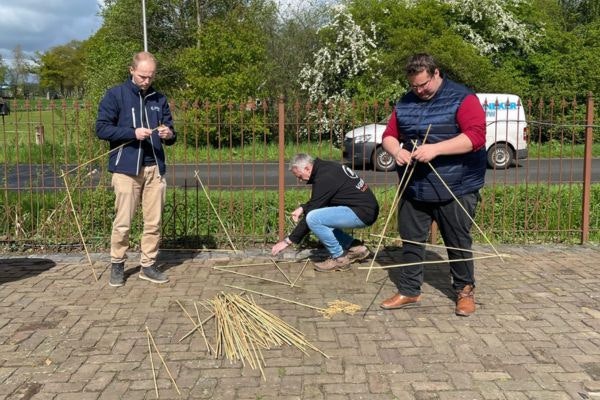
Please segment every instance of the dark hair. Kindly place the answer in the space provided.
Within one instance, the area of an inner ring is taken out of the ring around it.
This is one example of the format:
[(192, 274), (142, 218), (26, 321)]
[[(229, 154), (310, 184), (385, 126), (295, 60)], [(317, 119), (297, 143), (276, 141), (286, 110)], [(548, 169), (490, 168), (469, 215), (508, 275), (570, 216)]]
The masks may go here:
[(426, 71), (430, 76), (434, 74), (436, 69), (438, 69), (436, 62), (432, 56), (426, 53), (420, 53), (412, 56), (408, 59), (404, 69), (406, 76), (412, 76), (422, 72)]

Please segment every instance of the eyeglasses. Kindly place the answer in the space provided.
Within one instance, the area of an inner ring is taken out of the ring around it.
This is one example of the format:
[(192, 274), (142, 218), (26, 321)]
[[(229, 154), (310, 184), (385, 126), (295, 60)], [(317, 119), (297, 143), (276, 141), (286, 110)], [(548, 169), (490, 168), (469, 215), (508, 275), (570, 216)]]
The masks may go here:
[(433, 78), (433, 76), (429, 76), (431, 77), (426, 81), (420, 84), (413, 85), (409, 85), (412, 90), (416, 90), (423, 89), (430, 83)]

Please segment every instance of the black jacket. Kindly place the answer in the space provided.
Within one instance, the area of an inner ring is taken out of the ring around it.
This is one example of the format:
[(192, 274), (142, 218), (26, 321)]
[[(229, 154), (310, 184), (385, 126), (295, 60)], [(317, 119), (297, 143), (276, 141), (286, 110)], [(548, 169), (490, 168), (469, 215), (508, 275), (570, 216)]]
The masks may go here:
[[(358, 218), (368, 226), (373, 224), (378, 217), (379, 209), (377, 199), (366, 183), (350, 168), (337, 162), (325, 161), (317, 158), (314, 162), (312, 172), (307, 184), (312, 184), (311, 198), (306, 204), (302, 205), (304, 217), (313, 210), (333, 206), (347, 206), (354, 211)], [(288, 238), (294, 243), (299, 243), (310, 231), (306, 222), (303, 217)]]

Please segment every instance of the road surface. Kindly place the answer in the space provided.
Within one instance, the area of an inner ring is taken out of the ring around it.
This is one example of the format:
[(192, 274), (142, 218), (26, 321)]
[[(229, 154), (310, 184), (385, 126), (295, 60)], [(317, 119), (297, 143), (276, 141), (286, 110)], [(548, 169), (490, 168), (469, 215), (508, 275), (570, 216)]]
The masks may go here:
[[(195, 176), (196, 170), (205, 186), (215, 189), (246, 189), (255, 188), (278, 189), (278, 163), (233, 163), (231, 164), (208, 164), (172, 165), (168, 167), (167, 181), (170, 187), (196, 187), (197, 183)], [(534, 183), (542, 182), (551, 184), (575, 182), (583, 182), (583, 159), (530, 159), (521, 161), (519, 165), (505, 170), (496, 170), (488, 169), (486, 175), (486, 185), (499, 184)], [(0, 166), (0, 188), (12, 190), (23, 189), (39, 190), (65, 187), (61, 169), (57, 171), (51, 168), (38, 165), (20, 165), (7, 167)], [(67, 174), (69, 186), (77, 186), (76, 178), (80, 178), (83, 186), (96, 187), (100, 181), (98, 166), (86, 166), (85, 168)], [(394, 171), (389, 173), (357, 169), (358, 174), (371, 186), (384, 186), (396, 184), (399, 179)], [(287, 169), (286, 164), (284, 180), (286, 187), (304, 186)], [(600, 158), (592, 160), (592, 182), (600, 182)], [(69, 171), (76, 166), (69, 166), (62, 170)], [(110, 182), (105, 178), (106, 185)]]

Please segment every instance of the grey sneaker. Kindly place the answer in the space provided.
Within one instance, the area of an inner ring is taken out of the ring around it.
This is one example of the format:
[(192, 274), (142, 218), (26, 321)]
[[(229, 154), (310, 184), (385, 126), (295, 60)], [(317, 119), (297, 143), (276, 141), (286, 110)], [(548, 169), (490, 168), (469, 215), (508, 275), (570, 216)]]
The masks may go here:
[(315, 270), (319, 272), (345, 271), (351, 268), (352, 260), (348, 256), (344, 255), (337, 258), (330, 258), (322, 262), (315, 263)]
[(122, 262), (120, 263), (112, 263), (111, 268), (111, 273), (109, 283), (110, 286), (114, 287), (118, 287), (123, 286), (125, 281), (124, 278), (124, 263)]
[(169, 282), (168, 278), (165, 274), (158, 270), (155, 263), (149, 267), (142, 267), (138, 276), (142, 279), (147, 280), (151, 282), (160, 284)]
[(356, 245), (358, 246), (353, 246), (348, 249), (347, 256), (353, 261), (359, 261), (363, 260), (369, 256), (370, 252), (366, 246), (362, 245)]

